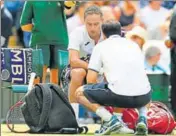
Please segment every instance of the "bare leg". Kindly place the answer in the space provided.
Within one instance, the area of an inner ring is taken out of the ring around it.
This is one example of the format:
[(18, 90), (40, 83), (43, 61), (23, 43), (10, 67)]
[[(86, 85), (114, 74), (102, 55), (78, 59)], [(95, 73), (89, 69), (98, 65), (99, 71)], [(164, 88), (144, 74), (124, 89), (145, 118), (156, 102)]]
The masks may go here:
[(86, 76), (86, 71), (84, 69), (80, 68), (76, 69), (73, 69), (71, 72), (71, 80), (69, 88), (69, 99), (70, 103), (77, 103), (75, 95), (76, 89), (83, 85), (84, 80)]
[(59, 71), (58, 69), (51, 69), (50, 74), (50, 82), (58, 85), (59, 79), (59, 75), (58, 77)]
[(81, 104), (91, 111), (95, 113), (105, 121), (109, 121), (112, 117), (112, 114), (102, 106), (100, 104), (96, 103), (92, 103), (85, 97), (83, 92), (84, 90), (84, 88), (83, 87), (79, 87), (76, 92), (76, 94), (77, 102)]
[(45, 64), (43, 67), (43, 74), (42, 79), (42, 83), (45, 83), (46, 81), (47, 69), (48, 68)]
[(73, 107), (76, 117), (77, 120), (79, 116), (79, 104), (77, 103), (75, 95), (76, 89), (80, 87), (83, 83), (86, 76), (86, 72), (85, 70), (81, 68), (76, 68), (78, 69), (73, 69), (71, 72), (71, 80), (69, 88), (69, 100), (71, 104), (72, 108)]
[(89, 101), (84, 95), (83, 90), (84, 92), (83, 87), (81, 87), (77, 89), (76, 94), (77, 102), (78, 102), (83, 105), (91, 111), (94, 112), (96, 112), (97, 109), (101, 107), (99, 104), (94, 104)]

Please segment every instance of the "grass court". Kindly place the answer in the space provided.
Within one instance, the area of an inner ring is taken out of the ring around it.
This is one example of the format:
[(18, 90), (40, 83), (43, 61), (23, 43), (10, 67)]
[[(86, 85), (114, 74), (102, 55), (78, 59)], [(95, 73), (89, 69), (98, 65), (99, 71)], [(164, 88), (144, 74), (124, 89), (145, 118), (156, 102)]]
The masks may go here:
[[(6, 124), (2, 124), (1, 127), (1, 136), (57, 136), (55, 135), (59, 136), (59, 134), (35, 134), (21, 133), (15, 133), (9, 132), (11, 131), (7, 128)], [(94, 131), (98, 129), (99, 129), (99, 125), (95, 124), (92, 124), (88, 125), (89, 130), (87, 134), (76, 134), (73, 136), (84, 136), (89, 135), (87, 136), (92, 136), (94, 135)], [(26, 126), (24, 125), (20, 125), (22, 124), (18, 125), (17, 126), (17, 130), (26, 130)], [(135, 136), (132, 134), (113, 134), (113, 136)], [(173, 132), (173, 133), (167, 136), (175, 136), (176, 136), (176, 130), (174, 131)], [(165, 136), (167, 135), (147, 135), (150, 136)], [(63, 135), (65, 136), (70, 136), (72, 135)], [(60, 134), (60, 135), (64, 136), (62, 135), (64, 134)]]

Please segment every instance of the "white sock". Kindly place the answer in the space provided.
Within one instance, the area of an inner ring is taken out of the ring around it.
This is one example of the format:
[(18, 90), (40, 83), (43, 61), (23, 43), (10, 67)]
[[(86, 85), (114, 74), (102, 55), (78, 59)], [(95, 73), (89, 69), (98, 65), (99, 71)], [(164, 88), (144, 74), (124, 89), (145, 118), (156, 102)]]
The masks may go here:
[(99, 107), (96, 111), (96, 114), (100, 117), (105, 121), (107, 122), (108, 120), (109, 122), (112, 116), (112, 114), (107, 110), (103, 107)]
[(71, 105), (75, 113), (76, 120), (77, 119), (79, 119), (79, 104), (77, 103), (71, 103)]
[(139, 113), (139, 117), (144, 116), (142, 117), (147, 117), (147, 108), (148, 107), (144, 106), (140, 108), (138, 108)]

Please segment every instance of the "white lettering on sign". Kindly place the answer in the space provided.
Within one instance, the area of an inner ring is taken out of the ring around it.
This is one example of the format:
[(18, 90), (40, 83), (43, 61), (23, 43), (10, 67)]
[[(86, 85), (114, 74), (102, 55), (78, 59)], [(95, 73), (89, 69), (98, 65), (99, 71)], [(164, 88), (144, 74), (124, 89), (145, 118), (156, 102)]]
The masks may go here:
[(13, 55), (11, 60), (11, 64), (12, 78), (12, 83), (22, 83), (24, 74), (23, 67), (24, 63), (23, 65), (23, 58), (22, 60), (23, 52), (22, 50), (13, 50), (12, 48), (11, 52)]
[(23, 81), (23, 79), (21, 78), (12, 78), (12, 83), (13, 83), (17, 81)]
[(12, 58), (12, 61), (17, 62), (23, 61), (22, 60), (22, 58), (21, 58), (17, 55), (21, 54), (22, 51), (20, 50), (12, 50), (10, 51), (14, 53), (14, 58)]
[(33, 69), (32, 68), (32, 51), (28, 51), (27, 54), (26, 58), (27, 72), (27, 76), (28, 82), (30, 79), (30, 74), (31, 74)]
[(23, 71), (22, 67), (23, 69), (22, 65), (12, 65), (12, 73), (15, 75), (20, 75), (23, 73), (22, 69)]

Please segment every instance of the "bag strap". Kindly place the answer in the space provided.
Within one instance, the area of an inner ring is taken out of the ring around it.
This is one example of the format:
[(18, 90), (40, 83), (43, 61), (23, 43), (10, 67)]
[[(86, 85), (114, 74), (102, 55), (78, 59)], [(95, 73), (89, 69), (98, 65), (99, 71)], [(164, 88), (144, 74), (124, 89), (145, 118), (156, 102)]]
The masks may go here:
[(73, 128), (63, 128), (58, 131), (58, 133), (63, 134), (82, 134), (80, 133), (86, 134), (88, 131), (88, 127), (86, 126), (81, 126), (83, 127)]
[(39, 123), (37, 127), (34, 127), (30, 130), (33, 132), (42, 132), (45, 126), (50, 112), (52, 101), (52, 93), (50, 87), (49, 88), (48, 84), (38, 84), (35, 86), (39, 86), (41, 88), (43, 96), (43, 100), (42, 111), (40, 117)]
[(84, 132), (85, 135), (88, 131), (88, 128), (85, 126), (81, 126), (83, 127), (73, 128), (63, 128), (58, 131), (50, 132), (45, 132), (45, 134), (80, 134)]
[(65, 95), (63, 91), (56, 91), (58, 90), (62, 90), (59, 86), (52, 84), (50, 84), (50, 87), (53, 88), (58, 95), (65, 103), (69, 108), (75, 117), (74, 109), (73, 111), (73, 109), (68, 100), (67, 96)]
[(77, 133), (80, 134), (84, 132), (84, 134), (87, 134), (88, 130), (88, 127), (86, 126), (81, 126), (83, 127), (78, 127), (78, 129)]
[[(56, 90), (62, 90), (60, 87), (54, 84), (50, 84), (50, 87), (54, 89), (55, 91), (59, 96), (65, 103), (69, 108), (75, 117), (74, 109), (73, 111), (73, 109), (69, 102), (67, 96), (63, 93), (65, 92), (59, 91)], [(77, 132), (75, 133), (79, 134), (84, 132), (85, 135), (88, 131), (88, 127), (86, 126), (79, 127), (78, 123), (77, 125)]]

